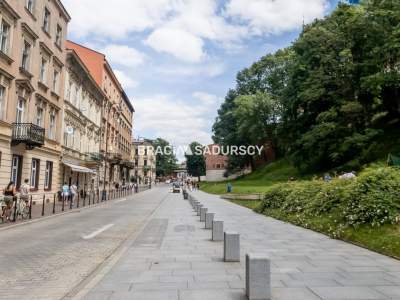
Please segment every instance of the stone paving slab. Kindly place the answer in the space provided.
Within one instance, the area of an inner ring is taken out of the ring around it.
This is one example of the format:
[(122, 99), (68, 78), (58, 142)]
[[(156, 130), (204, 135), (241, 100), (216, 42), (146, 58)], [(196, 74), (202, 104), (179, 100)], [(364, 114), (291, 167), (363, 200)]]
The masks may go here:
[(207, 230), (188, 202), (182, 199), (182, 195), (170, 194), (159, 208), (149, 223), (150, 228), (145, 228), (137, 242), (133, 241), (126, 253), (104, 278), (88, 293), (85, 299), (130, 299), (144, 300), (149, 299), (176, 300), (245, 300), (245, 254), (251, 252), (264, 253), (271, 258), (271, 273), (272, 299), (298, 300), (329, 299), (341, 300), (400, 299), (400, 262), (396, 260), (341, 241), (331, 239), (321, 234), (256, 214), (250, 210), (223, 200), (218, 197), (197, 191), (191, 194), (212, 212), (216, 214), (216, 219), (224, 221), (225, 230), (240, 232), (241, 254), (241, 263), (223, 263), (223, 242), (211, 242), (211, 230)]

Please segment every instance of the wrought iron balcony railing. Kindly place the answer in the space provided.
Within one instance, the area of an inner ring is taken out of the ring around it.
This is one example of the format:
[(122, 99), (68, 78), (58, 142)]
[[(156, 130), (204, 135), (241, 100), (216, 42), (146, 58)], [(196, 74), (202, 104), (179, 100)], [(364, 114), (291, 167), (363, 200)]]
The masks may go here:
[(118, 153), (110, 152), (107, 153), (108, 160), (112, 163), (117, 164), (121, 163), (122, 159), (122, 154)]
[(94, 152), (95, 153), (86, 153), (86, 160), (92, 162), (99, 162), (103, 160), (104, 158), (103, 154)]
[(45, 129), (41, 127), (31, 123), (12, 123), (12, 145), (17, 145), (22, 143), (25, 144), (27, 149), (32, 149), (36, 147), (40, 147), (44, 145), (45, 137)]

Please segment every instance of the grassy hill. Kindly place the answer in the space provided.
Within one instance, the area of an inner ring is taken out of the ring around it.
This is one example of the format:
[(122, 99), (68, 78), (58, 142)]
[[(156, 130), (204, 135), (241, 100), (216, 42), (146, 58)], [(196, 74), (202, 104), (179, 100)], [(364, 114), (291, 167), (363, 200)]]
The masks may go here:
[(201, 189), (206, 192), (214, 194), (222, 194), (226, 193), (226, 186), (229, 181), (233, 186), (233, 193), (243, 194), (254, 193), (264, 193), (270, 189), (274, 184), (288, 181), (289, 178), (293, 177), (297, 179), (304, 180), (310, 179), (312, 176), (301, 176), (295, 167), (290, 164), (288, 160), (282, 159), (262, 167), (250, 174), (235, 180), (211, 183), (213, 182), (205, 182), (201, 184)]

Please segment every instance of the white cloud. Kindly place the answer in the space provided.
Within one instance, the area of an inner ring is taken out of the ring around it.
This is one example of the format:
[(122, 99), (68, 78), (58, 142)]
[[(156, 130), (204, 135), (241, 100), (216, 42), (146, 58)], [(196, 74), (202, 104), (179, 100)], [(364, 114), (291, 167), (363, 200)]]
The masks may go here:
[(124, 72), (123, 71), (114, 69), (115, 70), (113, 70), (119, 82), (120, 82), (124, 89), (134, 88), (138, 86), (140, 84)]
[(200, 77), (216, 77), (223, 74), (225, 70), (225, 66), (223, 64), (215, 63), (206, 63), (208, 64), (194, 65), (169, 65), (161, 66), (157, 68), (158, 73), (168, 75), (182, 77), (195, 77), (193, 76)]
[(178, 28), (159, 28), (154, 31), (148, 38), (145, 43), (150, 46), (157, 51), (166, 53), (170, 54), (174, 56), (178, 59), (188, 62), (198, 62), (202, 61), (205, 56), (203, 49), (203, 40), (196, 36), (190, 33), (185, 30)]
[[(328, 4), (328, 0), (226, 0), (226, 2), (219, 0), (113, 0), (111, 6), (109, 1), (87, 0), (64, 0), (66, 6), (73, 18), (69, 30), (77, 37), (91, 37), (91, 39), (108, 39), (119, 40), (127, 38), (131, 33), (143, 33), (148, 35), (145, 39), (147, 45), (159, 52), (167, 53), (184, 62), (203, 62), (207, 56), (206, 43), (210, 42), (228, 49), (236, 49), (247, 39), (255, 35), (263, 35), (276, 34), (296, 29), (302, 25), (303, 19), (307, 23), (318, 17), (322, 17), (326, 11)], [(129, 55), (133, 55), (131, 50)]]
[(243, 0), (230, 0), (226, 7), (226, 15), (233, 18), (238, 18), (248, 26), (252, 34), (260, 35), (277, 34), (293, 30), (300, 27), (303, 22), (308, 23), (323, 16), (328, 6), (328, 0)]
[(171, 5), (172, 0), (153, 0), (149, 1), (137, 0), (115, 0), (111, 1), (97, 0), (64, 0), (63, 2), (72, 17), (72, 21), (69, 29), (77, 36), (84, 37), (91, 34), (101, 36), (105, 36), (109, 38), (123, 38), (128, 34), (134, 32), (140, 32), (149, 28), (152, 28), (163, 21), (172, 8)]
[(205, 107), (217, 107), (221, 104), (222, 100), (215, 95), (204, 92), (199, 91), (193, 93), (192, 96), (197, 99), (201, 101), (199, 102)]
[(140, 52), (135, 49), (125, 45), (119, 45), (109, 44), (102, 50), (100, 52), (104, 53), (109, 61), (112, 63), (127, 67), (135, 67), (143, 64), (145, 60), (145, 54)]
[(134, 104), (136, 112), (135, 117), (135, 127), (139, 134), (152, 130), (154, 137), (162, 137), (169, 141), (175, 146), (184, 146), (193, 141), (197, 141), (203, 144), (207, 144), (211, 143), (210, 124), (210, 115), (215, 113), (215, 107), (220, 99), (216, 96), (203, 92), (197, 92), (192, 95), (200, 101), (194, 102), (190, 102), (177, 99), (171, 95), (157, 95), (149, 97), (140, 98), (135, 98)]

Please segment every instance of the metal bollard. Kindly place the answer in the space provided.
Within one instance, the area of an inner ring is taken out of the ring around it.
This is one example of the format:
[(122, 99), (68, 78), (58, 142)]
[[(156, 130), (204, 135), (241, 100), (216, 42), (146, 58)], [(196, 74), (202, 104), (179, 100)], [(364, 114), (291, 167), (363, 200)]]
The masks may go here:
[(238, 233), (234, 232), (225, 232), (224, 235), (224, 261), (227, 262), (240, 262), (240, 236)]
[(201, 208), (204, 206), (202, 204), (198, 204), (197, 207), (197, 216), (200, 216), (201, 210)]
[(44, 216), (45, 212), (45, 195), (43, 195), (42, 210), (42, 214), (40, 215)]
[(271, 280), (270, 261), (269, 257), (265, 255), (255, 254), (246, 254), (246, 294), (249, 300), (271, 300)]
[(62, 212), (64, 212), (65, 208), (65, 198), (67, 197), (63, 196), (62, 197)]
[(29, 212), (29, 219), (32, 219), (32, 202), (33, 204), (32, 198), (32, 194), (30, 197)]
[(215, 241), (223, 241), (224, 239), (224, 225), (223, 221), (217, 220), (213, 220), (212, 225), (212, 240)]
[(53, 202), (53, 214), (55, 214), (56, 199), (56, 195), (54, 193)]
[(205, 229), (212, 229), (213, 221), (215, 214), (213, 213), (209, 213), (207, 212), (205, 216)]
[(207, 208), (202, 207), (200, 210), (200, 220), (201, 222), (205, 222), (206, 214), (208, 210)]

